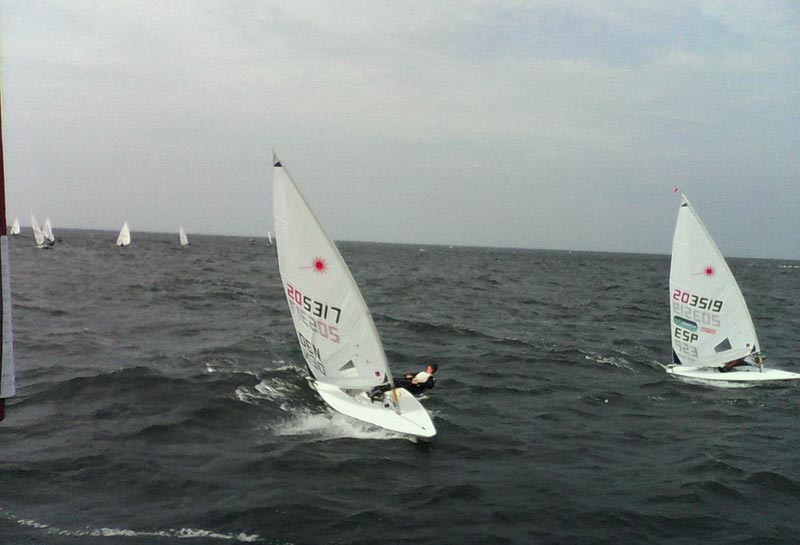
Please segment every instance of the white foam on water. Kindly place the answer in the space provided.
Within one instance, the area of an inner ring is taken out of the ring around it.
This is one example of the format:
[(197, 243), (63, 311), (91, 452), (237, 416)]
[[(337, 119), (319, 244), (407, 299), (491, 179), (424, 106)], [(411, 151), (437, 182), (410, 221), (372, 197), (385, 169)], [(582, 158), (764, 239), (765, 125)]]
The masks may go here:
[(301, 414), (292, 419), (281, 424), (272, 430), (276, 435), (287, 436), (305, 436), (315, 440), (327, 440), (347, 438), (381, 440), (405, 439), (414, 442), (414, 438), (386, 430), (332, 411), (327, 411), (323, 413), (307, 413)]
[[(240, 369), (236, 366), (237, 362), (236, 360), (227, 358), (225, 359), (205, 362), (206, 370), (208, 374), (219, 373), (244, 374), (256, 377), (259, 377), (257, 372), (247, 369)], [(287, 366), (287, 367), (291, 368), (291, 366)]]
[(285, 381), (277, 377), (270, 377), (262, 380), (252, 388), (244, 385), (239, 386), (235, 391), (236, 397), (242, 402), (256, 405), (261, 400), (265, 400), (279, 403), (282, 410), (287, 411), (290, 400), (294, 397), (298, 389), (297, 385)]
[(584, 356), (587, 360), (602, 364), (635, 372), (637, 372), (635, 368), (624, 358), (611, 356), (609, 357), (596, 353), (590, 353)]
[(256, 534), (236, 533), (222, 533), (209, 530), (191, 528), (169, 529), (153, 531), (137, 531), (133, 530), (103, 527), (99, 528), (73, 529), (62, 528), (44, 523), (31, 519), (18, 518), (11, 513), (4, 511), (0, 511), (0, 516), (13, 521), (20, 525), (40, 530), (50, 535), (73, 537), (159, 537), (179, 539), (185, 539), (204, 538), (246, 543), (260, 542), (265, 540)]

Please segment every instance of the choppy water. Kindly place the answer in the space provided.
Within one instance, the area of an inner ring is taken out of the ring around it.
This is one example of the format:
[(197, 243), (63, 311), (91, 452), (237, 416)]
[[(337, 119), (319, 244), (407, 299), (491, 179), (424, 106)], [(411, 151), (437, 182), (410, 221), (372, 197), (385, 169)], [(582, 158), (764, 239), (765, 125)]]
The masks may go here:
[[(261, 240), (195, 236), (189, 249), (179, 249), (176, 236), (135, 234), (132, 248), (114, 248), (115, 233), (63, 231), (64, 242), (51, 251), (34, 251), (29, 237), (11, 241), (19, 390), (0, 429), (0, 544), (150, 544), (256, 542), (275, 544), (671, 543), (740, 544), (796, 543), (800, 534), (800, 388), (791, 386), (728, 390), (687, 385), (666, 377), (658, 362), (669, 363), (668, 257), (436, 247), (344, 243), (340, 246), (368, 302), (395, 372), (417, 369), (430, 360), (439, 363), (439, 382), (426, 404), (440, 433), (430, 445), (419, 444), (330, 413), (305, 383), (301, 356), (280, 286), (275, 253)], [(736, 259), (731, 264), (748, 299), (764, 348), (775, 366), (800, 372), (799, 263)]]

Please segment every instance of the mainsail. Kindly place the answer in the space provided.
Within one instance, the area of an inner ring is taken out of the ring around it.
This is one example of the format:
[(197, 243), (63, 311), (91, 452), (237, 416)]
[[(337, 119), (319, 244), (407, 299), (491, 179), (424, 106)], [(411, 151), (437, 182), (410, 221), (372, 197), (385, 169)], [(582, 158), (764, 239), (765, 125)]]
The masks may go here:
[[(0, 310), (2, 326), (0, 330), (2, 349), (0, 353), (0, 422), (5, 418), (5, 400), (15, 395), (15, 375), (12, 332), (10, 278), (8, 242), (6, 231), (5, 182), (4, 173), (4, 163), (2, 129), (2, 115), (0, 111), (0, 290), (2, 294), (2, 304), (0, 304)], [(2, 80), (2, 73), (0, 67), (0, 88)], [(3, 104), (0, 96), (0, 110)]]
[(31, 213), (30, 217), (31, 221), (31, 225), (35, 241), (37, 247), (41, 247), (45, 245), (46, 240), (44, 234), (33, 213)]
[(123, 225), (118, 236), (116, 243), (117, 246), (128, 246), (131, 242), (131, 237), (129, 227), (126, 220)]
[(713, 240), (686, 197), (681, 194), (681, 202), (673, 240), (670, 279), (670, 312), (672, 345), (676, 363), (697, 367), (716, 366), (755, 353), (760, 353), (760, 348), (753, 323), (744, 298), (734, 277), (725, 260)]
[(11, 229), (9, 234), (15, 236), (20, 234), (21, 230), (20, 224), (18, 219), (16, 218), (15, 218), (12, 224)]
[(183, 227), (179, 225), (179, 241), (181, 246), (188, 246), (189, 242), (185, 231)]
[(45, 240), (50, 244), (55, 243), (55, 238), (52, 230), (52, 226), (49, 218), (47, 218), (43, 227), (42, 232)]
[(278, 260), (283, 286), (301, 349), (310, 371), (316, 380), (345, 389), (364, 390), (392, 380), (384, 351), (369, 311), (353, 278), (338, 250), (325, 232), (304, 198), (278, 157), (274, 154), (273, 188), (274, 202), (274, 225), (276, 232)]

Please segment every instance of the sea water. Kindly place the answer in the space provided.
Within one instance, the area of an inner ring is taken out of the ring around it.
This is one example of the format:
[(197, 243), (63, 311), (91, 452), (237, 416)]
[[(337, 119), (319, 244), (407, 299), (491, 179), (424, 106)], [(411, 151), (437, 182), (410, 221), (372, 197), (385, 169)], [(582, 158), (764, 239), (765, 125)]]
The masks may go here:
[[(0, 427), (0, 544), (144, 544), (245, 542), (302, 544), (753, 543), (795, 543), (800, 532), (800, 387), (786, 386), (731, 390), (688, 385), (666, 375), (661, 365), (671, 361), (667, 256), (349, 243), (339, 245), (371, 309), (394, 373), (418, 371), (428, 362), (439, 363), (437, 386), (424, 402), (439, 432), (431, 444), (421, 444), (331, 412), (310, 388), (280, 282), (275, 250), (262, 239), (191, 236), (192, 246), (180, 249), (176, 235), (136, 234), (130, 248), (115, 248), (116, 232), (60, 231), (63, 241), (50, 251), (36, 250), (25, 236), (10, 240), (19, 392)], [(800, 373), (800, 262), (736, 259), (730, 263), (747, 298), (769, 365)]]

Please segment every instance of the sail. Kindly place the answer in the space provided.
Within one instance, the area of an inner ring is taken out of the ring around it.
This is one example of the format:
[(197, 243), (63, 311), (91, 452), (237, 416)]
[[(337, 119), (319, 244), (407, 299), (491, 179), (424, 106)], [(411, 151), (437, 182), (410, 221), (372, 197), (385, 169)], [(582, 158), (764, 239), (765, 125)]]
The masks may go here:
[(754, 326), (744, 298), (732, 273), (718, 248), (686, 197), (682, 195), (673, 241), (670, 277), (670, 312), (672, 347), (678, 362), (690, 366), (714, 366), (743, 357), (753, 352), (761, 353)]
[(271, 246), (273, 244), (273, 240), (271, 231), (268, 231), (268, 242)]
[(52, 226), (49, 218), (47, 218), (43, 227), (42, 232), (45, 240), (50, 243), (55, 243), (55, 238), (52, 230)]
[(30, 220), (31, 218), (31, 226), (33, 233), (36, 245), (41, 247), (45, 242), (45, 236), (34, 215), (31, 212)]
[(126, 220), (123, 225), (118, 236), (116, 243), (117, 246), (128, 246), (131, 242), (131, 237), (129, 227)]
[(384, 351), (368, 309), (354, 280), (338, 250), (327, 235), (292, 179), (278, 158), (274, 155), (273, 187), (274, 203), (274, 223), (280, 274), (301, 349), (310, 371), (318, 381), (348, 389), (365, 389), (392, 380)]
[(18, 219), (16, 217), (13, 222), (11, 227), (10, 234), (11, 235), (15, 236), (20, 234), (21, 230), (20, 224)]
[(181, 246), (186, 246), (189, 244), (187, 236), (185, 231), (183, 227), (179, 225), (179, 241)]

